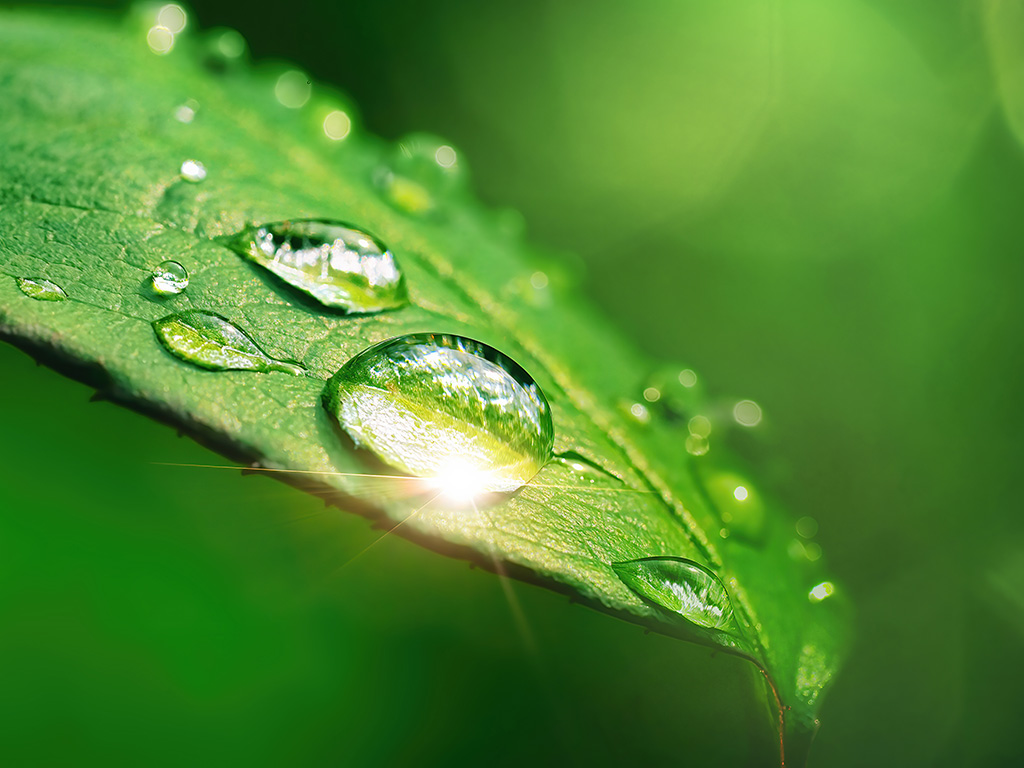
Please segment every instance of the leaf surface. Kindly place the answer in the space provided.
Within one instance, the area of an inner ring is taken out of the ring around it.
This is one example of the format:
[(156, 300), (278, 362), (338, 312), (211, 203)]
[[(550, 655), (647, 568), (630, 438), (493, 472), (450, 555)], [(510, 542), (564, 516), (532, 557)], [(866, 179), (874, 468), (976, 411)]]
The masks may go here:
[[(846, 631), (842, 596), (817, 601), (809, 591), (825, 579), (820, 563), (804, 558), (788, 515), (767, 498), (756, 536), (722, 538), (723, 520), (704, 489), (705, 478), (737, 470), (720, 440), (702, 457), (686, 452), (687, 419), (709, 406), (702, 396), (685, 392), (686, 413), (655, 412), (648, 424), (629, 418), (619, 404), (637, 400), (656, 365), (639, 355), (561, 279), (538, 288), (529, 279), (539, 268), (558, 278), (560, 271), (460, 188), (425, 208), (396, 206), (374, 181), (394, 150), (362, 131), (344, 98), (318, 85), (302, 108), (287, 109), (274, 96), (280, 68), (204, 67), (200, 40), (181, 36), (168, 56), (153, 55), (136, 20), (117, 25), (72, 16), (58, 20), (5, 12), (0, 27), (0, 148), (0, 334), (56, 368), (92, 384), (111, 398), (173, 424), (232, 457), (274, 471), (297, 485), (331, 489), (339, 507), (401, 524), (398, 532), (423, 544), (565, 592), (599, 609), (690, 641), (722, 647), (721, 636), (643, 599), (618, 577), (612, 564), (654, 557), (686, 558), (711, 568), (728, 590), (745, 642), (723, 649), (750, 658), (765, 674), (790, 756), (804, 752), (816, 725), (821, 694), (837, 667)], [(509, 355), (534, 377), (550, 402), (557, 454), (592, 462), (605, 472), (579, 471), (571, 459), (551, 461), (521, 490), (472, 512), (440, 501), (415, 506), (394, 481), (368, 477), (379, 469), (365, 452), (353, 450), (321, 404), (326, 382), (350, 357), (387, 338), (410, 333), (450, 333), (475, 338)], [(221, 244), (249, 226), (300, 218), (350, 221), (379, 237), (402, 264), (410, 305), (380, 314), (347, 315), (319, 305)], [(242, 331), (268, 359), (297, 362), (305, 372), (204, 370), (170, 354), (154, 333), (154, 322), (174, 316), (222, 318)], [(151, 289), (151, 270), (168, 258), (186, 266), (190, 287), (180, 295), (160, 296)], [(18, 287), (21, 278), (52, 281), (68, 295), (65, 301), (36, 301)], [(341, 109), (356, 122), (347, 139), (333, 141), (324, 131), (326, 117)], [(182, 178), (181, 166), (189, 158), (201, 161), (208, 175), (198, 184)], [(190, 123), (174, 117), (188, 100), (199, 102)]]

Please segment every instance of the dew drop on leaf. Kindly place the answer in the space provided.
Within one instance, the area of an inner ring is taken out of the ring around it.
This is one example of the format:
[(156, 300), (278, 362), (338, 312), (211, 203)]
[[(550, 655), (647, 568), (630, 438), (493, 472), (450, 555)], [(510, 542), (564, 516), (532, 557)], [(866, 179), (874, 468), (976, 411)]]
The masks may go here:
[(304, 369), (297, 364), (272, 358), (262, 351), (248, 335), (234, 324), (219, 315), (198, 311), (190, 311), (167, 316), (152, 322), (158, 338), (172, 355), (205, 369), (220, 371), (234, 370), (264, 372), (276, 371), (297, 375), (304, 373)]
[(408, 301), (404, 278), (397, 261), (385, 245), (367, 233), (345, 223), (328, 220), (298, 219), (252, 227), (222, 241), (227, 246), (276, 275), (290, 285), (311, 296), (325, 306), (355, 313), (370, 313), (404, 306)]
[(644, 599), (681, 616), (693, 623), (708, 629), (724, 629), (734, 624), (733, 611), (727, 590), (718, 577), (706, 567), (686, 558), (664, 556), (644, 558), (613, 563), (612, 567), (618, 577), (632, 590)]
[(384, 462), (412, 476), (436, 479), (442, 485), (449, 480), (486, 492), (510, 492), (527, 483), (552, 456), (553, 430), (549, 405), (539, 386), (523, 368), (493, 347), (464, 337), (438, 334), (413, 334), (387, 340), (368, 349), (348, 361), (327, 383), (324, 405), (356, 443), (373, 451)]
[(375, 172), (374, 181), (386, 201), (393, 207), (405, 213), (419, 216), (435, 213), (447, 198), (466, 188), (465, 174), (459, 154), (452, 146), (429, 134), (412, 134), (399, 140), (384, 165)]
[(730, 533), (740, 539), (750, 543), (759, 543), (763, 541), (766, 529), (766, 510), (761, 496), (749, 482), (735, 472), (721, 471), (712, 471), (704, 478), (704, 487), (721, 522), (730, 529)]
[(180, 172), (183, 179), (192, 183), (197, 183), (204, 180), (207, 175), (207, 171), (203, 163), (197, 160), (189, 159), (183, 162), (180, 168)]
[(34, 299), (46, 301), (62, 301), (67, 299), (67, 295), (61, 287), (50, 281), (42, 278), (19, 278), (17, 281), (20, 289), (24, 294)]
[(160, 295), (176, 295), (182, 293), (187, 287), (189, 283), (189, 276), (185, 267), (176, 261), (169, 260), (160, 263), (151, 276), (152, 286), (155, 292)]

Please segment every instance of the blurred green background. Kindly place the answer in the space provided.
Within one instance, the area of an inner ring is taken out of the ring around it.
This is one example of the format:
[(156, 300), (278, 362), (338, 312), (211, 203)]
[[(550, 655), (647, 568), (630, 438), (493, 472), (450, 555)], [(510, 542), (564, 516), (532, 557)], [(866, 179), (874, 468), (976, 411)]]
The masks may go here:
[[(1014, 0), (730, 0), (560, 3), (531, 0), (252, 4), (215, 0), (193, 9), (192, 24), (234, 27), (244, 34), (256, 59), (285, 58), (351, 93), (368, 129), (391, 139), (413, 129), (437, 132), (462, 149), (483, 200), (523, 211), (530, 240), (579, 255), (586, 291), (650, 355), (691, 365), (721, 397), (753, 397), (766, 411), (758, 436), (737, 446), (762, 468), (761, 481), (800, 515), (814, 516), (828, 565), (856, 605), (856, 642), (824, 706), (811, 766), (987, 766), (1024, 764), (1019, 725), (1024, 719), (1024, 525), (1019, 500), (1024, 262), (1024, 6)], [(150, 462), (225, 462), (165, 427), (106, 403), (87, 404), (91, 390), (57, 376), (6, 345), (0, 348), (5, 429), (0, 454), (0, 762), (6, 765), (619, 765), (623, 764), (772, 765), (772, 735), (746, 664), (617, 623), (536, 588), (512, 585), (525, 620), (519, 623), (499, 580), (390, 536), (345, 566), (379, 535), (365, 522), (266, 478), (157, 465)]]

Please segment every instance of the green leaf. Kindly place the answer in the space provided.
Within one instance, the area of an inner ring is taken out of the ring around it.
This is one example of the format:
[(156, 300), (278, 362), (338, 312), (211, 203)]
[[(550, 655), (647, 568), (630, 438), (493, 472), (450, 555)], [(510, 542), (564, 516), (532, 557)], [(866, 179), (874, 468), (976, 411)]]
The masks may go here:
[[(401, 524), (398, 532), (423, 544), (565, 592), (603, 611), (690, 641), (723, 648), (721, 638), (636, 594), (612, 565), (654, 557), (684, 558), (708, 569), (728, 591), (735, 625), (746, 641), (723, 649), (748, 658), (764, 673), (789, 755), (804, 753), (815, 727), (822, 692), (837, 668), (846, 632), (842, 591), (817, 599), (810, 590), (825, 581), (820, 560), (806, 557), (788, 516), (764, 493), (754, 535), (722, 538), (729, 531), (701, 481), (706, 472), (739, 472), (707, 418), (712, 409), (697, 387), (628, 413), (660, 366), (642, 358), (559, 278), (562, 270), (507, 231), (502, 219), (459, 189), (433, 190), (429, 174), (417, 176), (417, 204), (402, 205), (380, 184), (395, 150), (359, 130), (357, 117), (341, 96), (314, 83), (308, 102), (294, 74), (235, 66), (207, 67), (209, 42), (180, 34), (168, 55), (154, 55), (137, 20), (118, 27), (81, 18), (43, 19), (27, 13), (4, 13), (0, 31), (0, 96), (5, 107), (0, 140), (0, 335), (61, 370), (101, 388), (106, 396), (178, 426), (233, 458), (258, 465), (299, 486), (333, 490), (337, 506)], [(345, 442), (321, 402), (327, 381), (352, 357), (387, 338), (414, 333), (461, 334), (492, 346), (528, 370), (550, 403), (556, 455), (519, 491), (472, 512), (440, 500), (416, 508), (389, 478), (375, 478), (368, 457)], [(402, 266), (410, 304), (392, 312), (358, 315), (333, 313), (220, 243), (252, 226), (299, 219), (344, 220), (381, 237)], [(214, 353), (299, 361), (307, 376), (275, 375), (271, 364), (243, 370), (210, 370)], [(181, 263), (191, 276), (186, 292), (162, 297), (150, 288), (151, 271), (169, 258)], [(33, 301), (18, 286), (25, 277), (50, 280), (68, 295), (64, 302)], [(196, 182), (182, 177), (187, 160), (201, 162), (207, 176)], [(155, 334), (180, 336), (171, 355)], [(341, 136), (338, 113), (354, 126)], [(685, 389), (693, 372), (676, 379)]]

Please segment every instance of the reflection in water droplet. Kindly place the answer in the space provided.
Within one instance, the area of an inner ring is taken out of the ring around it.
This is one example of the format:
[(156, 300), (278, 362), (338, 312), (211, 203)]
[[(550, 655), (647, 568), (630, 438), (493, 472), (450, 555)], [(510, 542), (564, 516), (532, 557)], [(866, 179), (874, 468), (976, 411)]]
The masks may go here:
[(811, 589), (808, 596), (811, 602), (821, 602), (834, 594), (835, 590), (834, 584), (828, 580), (817, 585)]
[(280, 75), (275, 84), (275, 96), (282, 105), (291, 109), (298, 109), (305, 105), (311, 96), (312, 87), (306, 74), (297, 70), (289, 70)]
[(536, 290), (543, 290), (547, 288), (549, 284), (549, 279), (547, 274), (542, 271), (535, 271), (530, 278), (530, 285)]
[(549, 406), (537, 383), (519, 365), (492, 347), (464, 337), (438, 334), (415, 334), (390, 339), (367, 349), (350, 360), (329, 380), (325, 393), (325, 406), (357, 444), (367, 447), (388, 464), (414, 476), (435, 479), (442, 490), (454, 484), (481, 492), (510, 492), (527, 483), (551, 457), (553, 432)]
[(726, 588), (715, 574), (703, 565), (684, 558), (666, 556), (645, 558), (612, 564), (615, 573), (627, 586), (641, 597), (681, 616), (695, 624), (708, 629), (718, 629), (735, 628), (731, 603)]
[(751, 400), (743, 400), (736, 403), (733, 409), (733, 414), (737, 423), (746, 427), (753, 427), (759, 424), (762, 419), (762, 411), (759, 405), (755, 402)]
[(45, 301), (62, 301), (67, 299), (67, 295), (61, 287), (50, 281), (43, 278), (18, 278), (17, 283), (20, 290), (26, 295), (34, 299)]
[(689, 369), (684, 369), (678, 373), (678, 380), (681, 385), (687, 388), (693, 387), (697, 382), (697, 376), (693, 370)]
[(221, 240), (227, 246), (276, 275), (290, 285), (318, 300), (324, 306), (342, 309), (354, 313), (369, 313), (404, 306), (408, 301), (404, 278), (395, 259), (386, 246), (367, 233), (345, 223), (331, 220), (297, 219), (249, 228), (235, 236)]
[(653, 403), (659, 401), (661, 397), (661, 391), (655, 387), (646, 387), (643, 392), (643, 396), (646, 401)]
[(818, 523), (813, 517), (805, 516), (799, 519), (796, 523), (796, 530), (799, 535), (804, 538), (812, 538), (818, 533)]
[(207, 172), (205, 166), (199, 160), (189, 159), (182, 163), (180, 170), (181, 175), (184, 180), (194, 183), (198, 183), (206, 178)]
[(710, 447), (708, 438), (690, 434), (686, 439), (685, 446), (688, 453), (695, 456), (702, 456), (708, 453)]
[(185, 361), (206, 369), (220, 371), (236, 370), (243, 371), (270, 372), (274, 371), (297, 375), (304, 373), (304, 369), (297, 364), (272, 358), (262, 351), (248, 334), (229, 321), (219, 315), (197, 311), (189, 311), (167, 316), (152, 323), (157, 336), (171, 354)]
[(176, 295), (181, 293), (187, 288), (189, 281), (188, 273), (184, 266), (175, 261), (168, 260), (161, 263), (153, 273), (151, 277), (152, 285), (155, 292), (161, 295)]
[(340, 110), (333, 110), (326, 115), (323, 124), (323, 129), (326, 136), (333, 141), (337, 141), (345, 139), (349, 135), (351, 128), (351, 120), (347, 114)]
[(167, 27), (161, 25), (157, 25), (150, 28), (147, 34), (147, 43), (152, 52), (161, 55), (167, 54), (173, 49), (175, 36)]
[(759, 543), (763, 540), (766, 528), (766, 511), (760, 496), (752, 486), (738, 474), (726, 471), (704, 470), (701, 474), (704, 486), (713, 508), (721, 520), (737, 538), (750, 543)]
[(424, 215), (436, 212), (446, 198), (465, 189), (465, 174), (455, 149), (434, 136), (427, 134), (412, 134), (401, 139), (395, 146), (385, 165), (375, 172), (374, 181), (388, 203), (402, 212), (414, 215)]
[(692, 436), (703, 438), (708, 438), (712, 431), (712, 426), (710, 420), (706, 417), (702, 415), (697, 415), (690, 419), (688, 423), (688, 430)]
[(171, 33), (176, 34), (180, 33), (185, 27), (187, 23), (187, 15), (185, 11), (181, 6), (174, 4), (167, 4), (160, 8), (157, 14), (156, 20), (157, 24), (167, 28)]

